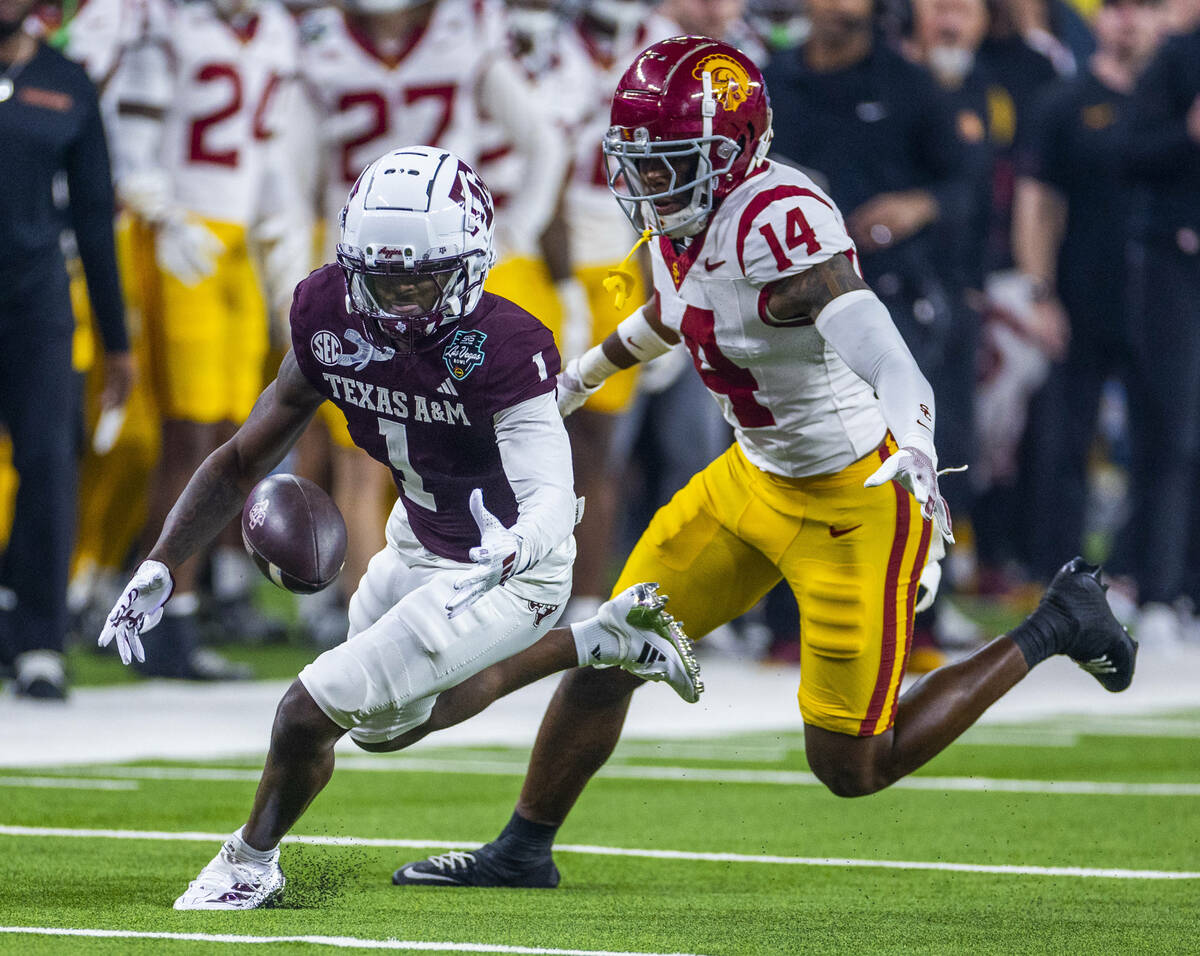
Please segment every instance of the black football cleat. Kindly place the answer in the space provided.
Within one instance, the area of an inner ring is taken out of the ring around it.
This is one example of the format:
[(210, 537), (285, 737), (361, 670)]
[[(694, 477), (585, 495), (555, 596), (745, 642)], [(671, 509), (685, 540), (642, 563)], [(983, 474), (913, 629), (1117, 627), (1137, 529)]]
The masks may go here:
[(526, 865), (515, 863), (502, 857), (486, 844), (473, 852), (451, 851), (406, 864), (394, 872), (392, 881), (395, 885), (528, 888), (556, 888), (560, 881), (559, 871), (549, 856), (544, 861)]
[(1061, 568), (1050, 583), (1041, 602), (1056, 611), (1070, 623), (1070, 634), (1063, 637), (1061, 651), (1094, 677), (1109, 692), (1121, 692), (1129, 686), (1133, 677), (1138, 645), (1113, 615), (1105, 596), (1107, 585), (1102, 583), (1101, 568), (1076, 557)]

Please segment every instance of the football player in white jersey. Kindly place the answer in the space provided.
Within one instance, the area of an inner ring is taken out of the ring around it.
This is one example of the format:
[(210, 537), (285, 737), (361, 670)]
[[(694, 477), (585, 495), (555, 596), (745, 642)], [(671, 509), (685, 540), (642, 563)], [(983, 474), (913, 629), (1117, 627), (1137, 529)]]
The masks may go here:
[[(199, 468), (171, 512), (163, 533), (114, 608), (100, 637), (101, 647), (115, 640), (123, 663), (145, 657), (141, 634), (158, 623), (172, 593), (172, 573), (241, 510), (246, 494), (283, 459), (323, 401), (334, 401), (346, 416), (358, 447), (391, 471), (401, 496), (387, 523), (387, 545), (373, 558), (351, 604), (351, 636), (307, 665), (279, 703), (265, 767), (249, 818), (174, 903), (179, 910), (248, 910), (272, 904), (285, 889), (278, 844), (331, 777), (335, 744), (346, 734), (368, 752), (394, 751), (480, 712), (490, 702), (545, 675), (581, 665), (616, 666), (668, 684), (690, 703), (703, 691), (689, 642), (652, 585), (639, 584), (605, 605), (595, 618), (571, 628), (553, 628), (570, 590), (577, 502), (573, 489), (569, 444), (555, 401), (558, 354), (548, 329), (516, 305), (482, 290), (494, 258), (492, 202), (486, 186), (460, 158), (443, 149), (417, 146), (391, 150), (369, 166), (346, 200), (336, 261), (316, 270), (297, 286), (290, 316), (291, 349), (243, 427)], [(514, 669), (503, 663), (518, 650), (523, 657)]]
[(322, 116), (321, 138), (325, 148), (323, 216), (331, 237), (347, 191), (374, 156), (394, 142), (424, 142), (453, 149), (469, 161), (477, 162), (480, 146), (479, 121), (488, 118), (509, 133), (515, 152), (522, 157), (526, 183), (497, 225), (497, 241), (516, 249), (540, 234), (552, 212), (566, 158), (560, 138), (507, 50), (500, 7), (494, 0), (346, 0), (344, 10), (324, 8), (305, 16), (301, 66), (303, 79)]
[[(553, 332), (565, 356), (580, 354), (592, 343), (587, 337), (590, 323), (586, 293), (574, 276), (567, 242), (562, 194), (569, 169), (565, 162), (556, 189), (556, 210), (539, 236), (521, 237), (519, 249), (499, 249), (500, 260), (489, 277), (489, 290), (509, 298), (539, 317)], [(503, 10), (508, 47), (514, 61), (520, 66), (537, 102), (536, 110), (552, 121), (559, 142), (573, 143), (588, 104), (586, 94), (590, 78), (588, 65), (565, 40), (571, 27), (560, 6), (548, 0), (507, 0)], [(515, 149), (511, 132), (492, 120), (481, 123), (478, 164), (481, 174), (492, 188), (499, 216), (529, 187), (524, 157)]]
[[(282, 127), (283, 93), (296, 76), (299, 37), (293, 19), (277, 0), (208, 0), (180, 4), (154, 3), (143, 39), (126, 52), (114, 83), (119, 84), (119, 194), (128, 209), (154, 226), (162, 309), (147, 317), (161, 346), (151, 375), (162, 420), (163, 455), (151, 500), (150, 530), (155, 532), (192, 472), (248, 414), (261, 387), (268, 346), (268, 293), (281, 302), (307, 270), (307, 257), (294, 251), (298, 244), (307, 249), (309, 233), (303, 203), (296, 202), (290, 156), (275, 133)], [(178, 572), (176, 613), (167, 618), (175, 638), (159, 645), (162, 654), (146, 666), (147, 673), (194, 678), (233, 676), (235, 672), (196, 648), (196, 562)], [(245, 581), (245, 557), (236, 527), (230, 528), (214, 554), (214, 587), (219, 601)], [(264, 289), (255, 260), (259, 243), (266, 245)], [(227, 602), (244, 622), (246, 602)]]
[[(627, 561), (616, 587), (647, 573), (671, 593), (672, 604), (698, 637), (747, 609), (782, 578), (792, 587), (801, 611), (801, 709), (810, 769), (837, 796), (865, 795), (886, 787), (934, 757), (1043, 658), (1060, 652), (1076, 660), (1110, 691), (1124, 690), (1132, 678), (1137, 647), (1109, 611), (1098, 570), (1075, 558), (1058, 573), (1036, 611), (1024, 623), (963, 660), (935, 671), (901, 698), (899, 687), (909, 646), (919, 577), (932, 547), (951, 537), (950, 517), (937, 488), (933, 395), (887, 312), (854, 268), (854, 248), (835, 206), (804, 174), (767, 161), (771, 113), (760, 71), (739, 50), (706, 37), (677, 37), (655, 44), (639, 55), (619, 85), (605, 142), (615, 196), (650, 241), (656, 296), (599, 347), (567, 365), (559, 379), (559, 408), (565, 414), (584, 402), (610, 372), (662, 353), (681, 338), (735, 432), (736, 442), (657, 513)], [(472, 853), (440, 856), (403, 866), (393, 878), (397, 884), (555, 886), (559, 880), (550, 855), (553, 836), (589, 779), (613, 750), (636, 682), (623, 673), (575, 670), (565, 675), (543, 722), (516, 812), (499, 839)]]

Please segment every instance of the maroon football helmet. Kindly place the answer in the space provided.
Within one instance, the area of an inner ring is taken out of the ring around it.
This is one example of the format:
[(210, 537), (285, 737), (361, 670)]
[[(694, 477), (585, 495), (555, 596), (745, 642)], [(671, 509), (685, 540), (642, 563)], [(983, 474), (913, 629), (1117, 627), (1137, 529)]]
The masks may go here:
[(656, 232), (675, 238), (699, 234), (716, 205), (764, 162), (771, 138), (771, 109), (762, 73), (744, 53), (729, 45), (707, 37), (678, 36), (655, 43), (639, 54), (619, 82), (612, 102), (611, 125), (602, 147), (609, 160), (609, 185), (624, 210), (639, 232), (648, 226)]

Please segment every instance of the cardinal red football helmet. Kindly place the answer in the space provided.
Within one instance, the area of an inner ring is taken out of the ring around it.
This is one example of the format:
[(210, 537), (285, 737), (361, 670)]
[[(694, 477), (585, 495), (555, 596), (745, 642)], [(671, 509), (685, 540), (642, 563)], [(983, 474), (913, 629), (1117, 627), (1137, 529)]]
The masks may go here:
[(707, 37), (679, 36), (660, 41), (640, 53), (618, 83), (611, 110), (611, 127), (602, 145), (609, 161), (609, 186), (638, 231), (650, 226), (655, 232), (677, 238), (700, 233), (717, 203), (763, 163), (771, 140), (771, 111), (764, 79), (755, 64), (737, 48)]

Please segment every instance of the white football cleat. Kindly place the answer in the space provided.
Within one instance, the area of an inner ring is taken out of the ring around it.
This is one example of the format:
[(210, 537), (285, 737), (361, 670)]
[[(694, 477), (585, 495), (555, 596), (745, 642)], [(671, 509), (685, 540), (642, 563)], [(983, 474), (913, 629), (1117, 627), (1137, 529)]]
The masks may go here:
[(667, 682), (686, 702), (695, 703), (704, 689), (692, 643), (687, 637), (680, 623), (664, 610), (668, 599), (657, 591), (657, 583), (641, 583), (632, 586), (600, 606), (596, 619), (603, 628), (617, 638), (618, 650), (616, 654), (593, 653), (594, 663), (603, 666), (615, 665), (646, 680)]
[(227, 841), (216, 856), (201, 872), (174, 904), (175, 910), (247, 910), (269, 906), (280, 900), (286, 881), (279, 864), (279, 848), (275, 849), (269, 863), (261, 864), (239, 861), (235, 857), (232, 841)]

